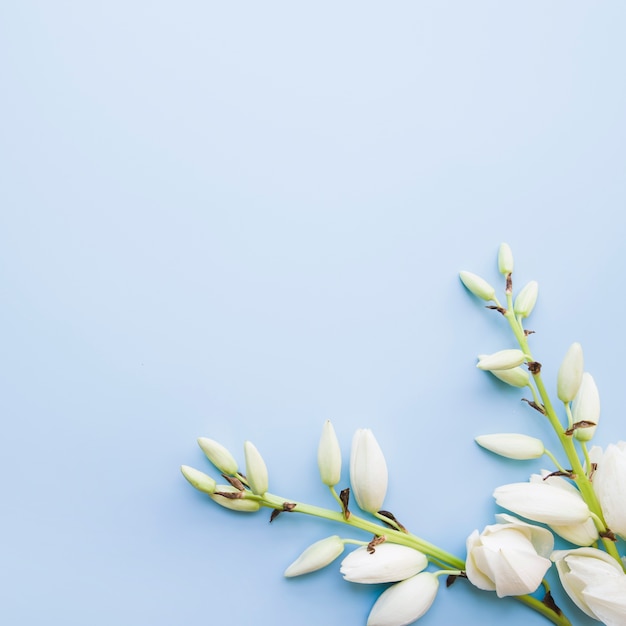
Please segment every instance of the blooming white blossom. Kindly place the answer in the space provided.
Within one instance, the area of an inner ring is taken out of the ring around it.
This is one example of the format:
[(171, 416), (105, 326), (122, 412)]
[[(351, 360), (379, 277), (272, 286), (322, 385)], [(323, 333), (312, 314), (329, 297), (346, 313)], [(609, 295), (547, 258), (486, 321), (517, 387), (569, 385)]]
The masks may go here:
[(610, 444), (603, 453), (600, 447), (594, 446), (590, 451), (590, 458), (597, 466), (592, 478), (594, 489), (599, 500), (607, 524), (611, 530), (626, 540), (626, 442), (621, 441), (616, 444)]
[(328, 565), (340, 555), (344, 551), (345, 543), (338, 535), (334, 535), (316, 542), (303, 551), (300, 555), (284, 572), (284, 577), (294, 577), (309, 573), (320, 569)]
[(477, 367), (482, 370), (503, 370), (515, 368), (523, 363), (526, 359), (526, 355), (520, 349), (505, 349), (489, 355), (480, 355)]
[(624, 626), (626, 622), (626, 575), (619, 563), (606, 553), (594, 548), (579, 548), (574, 550), (555, 551), (551, 556), (556, 565), (560, 580), (565, 590), (574, 603), (586, 614), (608, 626)]
[(374, 605), (368, 617), (367, 626), (407, 626), (423, 616), (431, 606), (436, 596), (439, 585), (438, 577), (430, 572), (422, 572), (412, 577), (393, 585), (383, 592)]
[[(572, 403), (572, 416), (575, 423), (583, 421), (590, 422), (597, 425), (600, 417), (600, 402), (599, 393), (593, 377), (589, 373), (585, 372), (582, 377), (581, 385)], [(595, 435), (596, 425), (590, 427), (576, 429), (574, 434), (577, 439), (581, 441), (588, 441)]]
[[(574, 544), (580, 546), (588, 546), (595, 542), (599, 536), (597, 528), (592, 518), (588, 517), (584, 522), (565, 524), (549, 524), (550, 528), (561, 537)], [(571, 483), (563, 478), (556, 476), (550, 476), (548, 470), (542, 470), (541, 474), (532, 474), (529, 482), (539, 484), (547, 484), (551, 487), (569, 492), (576, 498), (583, 499), (577, 488)]]
[(566, 403), (572, 401), (576, 395), (580, 387), (582, 380), (584, 365), (584, 361), (582, 348), (579, 343), (573, 343), (569, 348), (559, 368), (557, 379), (557, 394), (560, 400)]
[(504, 514), (495, 516), (498, 523), (488, 526), (480, 534), (476, 529), (468, 538), (466, 544), (467, 548), (466, 573), (470, 582), (480, 589), (496, 591), (498, 597), (521, 595), (534, 592), (540, 584), (551, 563), (548, 558), (553, 548), (553, 536), (547, 529), (525, 523), (512, 516)]
[(333, 426), (329, 419), (324, 424), (318, 448), (318, 465), (322, 482), (326, 485), (330, 486), (334, 486), (340, 481), (342, 460), (340, 445)]
[(513, 483), (496, 488), (493, 494), (498, 505), (532, 521), (553, 525), (563, 525), (584, 523), (590, 516), (589, 508), (580, 495), (554, 486), (546, 482), (535, 483), (528, 482), (526, 483)]
[(350, 480), (353, 494), (360, 508), (371, 513), (377, 512), (381, 509), (386, 493), (388, 481), (388, 472), (385, 459), (381, 449), (371, 430), (367, 429), (359, 429), (355, 432), (352, 442), (350, 464)]
[(501, 433), (497, 434), (482, 435), (475, 438), (476, 443), (482, 447), (494, 453), (504, 457), (519, 460), (526, 460), (538, 458), (543, 455), (545, 450), (543, 442), (536, 438), (521, 434), (513, 433)]
[(419, 551), (409, 547), (392, 543), (383, 543), (376, 546), (373, 552), (369, 551), (367, 546), (360, 547), (353, 551), (344, 558), (341, 564), (340, 571), (343, 575), (345, 580), (352, 582), (368, 584), (391, 582), (404, 580), (424, 570), (428, 563), (427, 557)]

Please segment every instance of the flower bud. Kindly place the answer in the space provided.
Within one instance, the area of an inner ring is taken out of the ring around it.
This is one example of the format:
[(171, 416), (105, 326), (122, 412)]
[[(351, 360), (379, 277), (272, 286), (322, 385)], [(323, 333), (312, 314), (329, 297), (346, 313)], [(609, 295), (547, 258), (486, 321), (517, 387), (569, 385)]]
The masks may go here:
[(487, 282), (476, 274), (466, 271), (461, 271), (459, 275), (462, 282), (469, 291), (478, 297), (486, 301), (490, 301), (494, 299), (495, 295), (495, 289)]
[(340, 571), (347, 581), (365, 584), (373, 584), (399, 581), (413, 576), (427, 567), (428, 561), (426, 556), (413, 548), (393, 543), (383, 543), (376, 546), (374, 552), (370, 552), (367, 546), (360, 547), (349, 554), (342, 561)]
[(569, 348), (559, 368), (557, 380), (557, 394), (560, 400), (565, 403), (571, 402), (577, 394), (581, 384), (583, 375), (584, 363), (582, 347), (579, 343), (573, 343)]
[(249, 441), (244, 442), (244, 448), (246, 467), (246, 477), (251, 490), (256, 495), (262, 495), (268, 491), (268, 473), (266, 465), (256, 447)]
[[(600, 401), (598, 389), (591, 374), (585, 372), (582, 376), (582, 381), (575, 398), (572, 403), (572, 416), (575, 424), (582, 421), (591, 422), (597, 426), (600, 415)], [(596, 426), (590, 426), (592, 427), (578, 428), (574, 431), (574, 436), (580, 441), (589, 441), (594, 435), (596, 430)]]
[(412, 577), (393, 585), (383, 592), (374, 605), (368, 617), (367, 626), (405, 626), (414, 622), (424, 615), (430, 608), (436, 597), (439, 585), (439, 579), (435, 574), (428, 572), (423, 572)]
[[(519, 366), (508, 369), (494, 370), (489, 370), (496, 378), (512, 386), (521, 388), (530, 385), (530, 374)], [(479, 361), (485, 358), (488, 355), (479, 355)]]
[(498, 505), (530, 520), (551, 525), (562, 525), (584, 523), (590, 516), (589, 508), (580, 495), (544, 483), (513, 483), (496, 488), (493, 494)]
[(216, 487), (216, 483), (214, 479), (208, 475), (198, 470), (186, 465), (181, 465), (181, 472), (190, 484), (198, 490), (205, 493), (210, 494), (214, 493)]
[(526, 355), (520, 349), (505, 349), (489, 355), (481, 355), (477, 364), (478, 368), (486, 371), (497, 370), (505, 370), (514, 368), (522, 364), (526, 359)]
[(355, 432), (352, 443), (350, 463), (350, 480), (353, 494), (360, 508), (365, 511), (373, 513), (377, 512), (381, 509), (386, 493), (388, 481), (388, 473), (385, 459), (381, 449), (371, 430), (367, 429), (360, 429)]
[(204, 453), (212, 464), (222, 473), (228, 475), (232, 475), (236, 474), (238, 470), (238, 466), (236, 461), (230, 452), (223, 446), (214, 440), (200, 436), (197, 441)]
[[(260, 503), (254, 499), (245, 497), (246, 492), (240, 491), (231, 485), (226, 485), (218, 484), (214, 493), (210, 495), (211, 499), (225, 508), (236, 511), (243, 512), (254, 512), (260, 510)], [(230, 498), (219, 494), (224, 493), (241, 494), (241, 497)]]
[(506, 275), (513, 272), (514, 265), (512, 252), (510, 247), (507, 243), (502, 243), (499, 248), (498, 257), (498, 266), (500, 274)]
[(524, 286), (517, 296), (514, 303), (514, 310), (515, 314), (523, 318), (528, 317), (534, 308), (538, 294), (538, 283), (535, 281), (531, 281), (526, 285)]
[(543, 442), (539, 439), (522, 434), (508, 433), (492, 434), (479, 436), (475, 438), (476, 443), (482, 447), (494, 453), (507, 458), (518, 460), (527, 460), (539, 458), (543, 455), (545, 450)]
[(284, 572), (284, 577), (295, 577), (315, 571), (327, 566), (341, 554), (344, 550), (345, 545), (342, 539), (338, 536), (334, 535), (316, 542), (303, 551), (300, 555)]
[(324, 425), (318, 448), (318, 465), (322, 482), (331, 487), (335, 486), (340, 480), (342, 462), (340, 445), (331, 422), (327, 420)]

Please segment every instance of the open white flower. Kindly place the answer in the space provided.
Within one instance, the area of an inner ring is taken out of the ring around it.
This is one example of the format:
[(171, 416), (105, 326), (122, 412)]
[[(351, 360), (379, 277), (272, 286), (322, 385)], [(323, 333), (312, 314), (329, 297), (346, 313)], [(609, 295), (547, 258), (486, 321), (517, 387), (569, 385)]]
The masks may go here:
[(610, 529), (626, 540), (626, 442), (622, 441), (617, 444), (610, 444), (603, 453), (599, 447), (594, 446), (590, 451), (591, 460), (598, 466), (593, 475), (593, 486), (601, 505), (606, 522)]
[(521, 521), (512, 516), (504, 514), (496, 516), (497, 524), (487, 526), (480, 535), (476, 529), (467, 540), (466, 573), (470, 582), (480, 589), (495, 591), (499, 597), (521, 595), (531, 593), (537, 589), (551, 564), (547, 557), (553, 549), (553, 536), (547, 529), (531, 525)]
[(367, 626), (407, 626), (423, 616), (431, 606), (436, 596), (439, 585), (438, 577), (430, 572), (423, 572), (391, 586), (380, 596), (374, 605), (368, 617)]
[(385, 459), (381, 449), (371, 430), (367, 429), (359, 429), (355, 432), (352, 442), (350, 465), (350, 480), (353, 494), (360, 508), (368, 512), (375, 513), (381, 509), (386, 494), (388, 482), (388, 472)]
[(543, 481), (539, 483), (513, 483), (496, 488), (493, 494), (498, 505), (530, 520), (551, 525), (563, 525), (584, 523), (590, 516), (589, 508), (578, 493), (572, 493)]
[(607, 626), (623, 626), (626, 622), (626, 575), (619, 564), (606, 553), (594, 548), (580, 548), (574, 550), (556, 551), (550, 556), (556, 565), (560, 580), (565, 590), (574, 603), (584, 612), (591, 617), (602, 622)]
[(346, 581), (368, 584), (394, 582), (404, 580), (424, 570), (428, 563), (427, 557), (415, 549), (402, 545), (390, 543), (384, 543), (375, 547), (375, 552), (369, 552), (366, 546), (356, 549), (343, 559), (340, 570)]

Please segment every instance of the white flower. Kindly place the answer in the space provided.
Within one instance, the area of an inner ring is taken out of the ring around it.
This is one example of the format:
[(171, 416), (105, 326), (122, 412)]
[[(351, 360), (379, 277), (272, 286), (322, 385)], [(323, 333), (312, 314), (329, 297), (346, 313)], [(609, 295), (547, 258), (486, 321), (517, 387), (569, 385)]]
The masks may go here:
[(374, 605), (368, 617), (367, 626), (405, 626), (417, 620), (427, 612), (435, 599), (439, 586), (438, 577), (429, 572), (423, 572), (390, 587), (380, 596)]
[(356, 549), (343, 559), (340, 570), (346, 581), (368, 584), (392, 582), (404, 580), (424, 570), (428, 563), (427, 557), (419, 551), (409, 547), (392, 543), (383, 543), (375, 547), (375, 552), (369, 552), (366, 546)]
[(565, 403), (572, 401), (576, 395), (581, 385), (583, 373), (584, 363), (582, 347), (579, 343), (573, 343), (569, 348), (559, 368), (557, 379), (557, 394), (560, 400)]
[(471, 583), (482, 590), (495, 590), (499, 597), (529, 594), (537, 589), (551, 564), (547, 557), (553, 549), (553, 535), (546, 529), (528, 524), (508, 515), (496, 515), (498, 524), (487, 526), (480, 535), (476, 529), (467, 540), (466, 573)]
[(246, 465), (246, 477), (253, 493), (257, 495), (262, 495), (268, 491), (268, 473), (266, 465), (256, 447), (249, 441), (244, 442), (244, 449)]
[(594, 489), (600, 502), (608, 527), (626, 540), (626, 442), (622, 441), (617, 444), (610, 444), (603, 453), (600, 448), (594, 446), (590, 451), (591, 460), (598, 464), (592, 478)]
[[(566, 524), (562, 525), (556, 524), (550, 524), (550, 528), (556, 533), (568, 541), (579, 546), (588, 546), (595, 542), (599, 536), (597, 528), (591, 517), (588, 517), (586, 521), (580, 523)], [(576, 497), (582, 499), (580, 492), (574, 485), (563, 478), (556, 476), (549, 476), (548, 470), (542, 470), (541, 475), (537, 474), (533, 474), (530, 478), (530, 482), (540, 484), (545, 483), (552, 487), (567, 491)]]
[(480, 355), (477, 365), (478, 368), (484, 370), (503, 370), (515, 368), (523, 363), (526, 359), (526, 355), (519, 349), (505, 349), (489, 355)]
[(523, 318), (528, 317), (534, 308), (538, 294), (538, 283), (535, 281), (531, 281), (522, 288), (515, 300), (514, 305), (514, 310), (515, 314)]
[(476, 274), (466, 271), (461, 271), (459, 275), (461, 280), (467, 289), (475, 295), (480, 298), (487, 301), (493, 300), (495, 296), (495, 289), (486, 281)]
[(342, 462), (340, 445), (331, 422), (328, 419), (324, 424), (318, 448), (318, 465), (322, 482), (326, 485), (333, 487), (338, 483), (340, 479)]
[(388, 481), (388, 472), (384, 456), (380, 447), (371, 430), (367, 429), (360, 429), (355, 432), (352, 443), (350, 463), (350, 478), (353, 494), (360, 508), (371, 513), (377, 512), (381, 509), (386, 493)]
[(513, 433), (494, 434), (482, 435), (475, 438), (476, 443), (482, 447), (501, 456), (517, 460), (527, 460), (541, 457), (544, 453), (545, 449), (542, 441), (536, 438), (521, 434)]
[(496, 488), (493, 494), (498, 505), (532, 521), (554, 525), (563, 525), (584, 523), (590, 516), (589, 508), (579, 495), (553, 486), (546, 482), (539, 483), (513, 483)]
[(198, 470), (186, 465), (181, 465), (181, 472), (188, 482), (198, 490), (208, 494), (213, 494), (216, 488), (216, 483), (214, 479), (208, 475)]
[(619, 563), (606, 553), (594, 548), (581, 548), (573, 550), (555, 551), (551, 556), (556, 566), (563, 587), (571, 599), (584, 613), (608, 626), (623, 626), (626, 622), (626, 576)]
[(218, 470), (227, 475), (233, 475), (237, 473), (238, 469), (238, 464), (232, 455), (224, 446), (213, 440), (205, 437), (201, 437), (197, 440), (199, 445), (209, 460)]
[(284, 577), (294, 577), (309, 573), (320, 569), (328, 565), (340, 555), (344, 550), (345, 545), (342, 539), (338, 536), (334, 535), (316, 542), (303, 551), (300, 555), (284, 572)]
[[(581, 385), (572, 403), (572, 416), (575, 423), (582, 421), (592, 422), (593, 424), (597, 425), (600, 417), (600, 402), (599, 393), (593, 377), (589, 373), (585, 372), (582, 377)], [(577, 439), (581, 441), (589, 441), (593, 436), (597, 427), (592, 425), (591, 427), (581, 428), (575, 430), (574, 434)]]

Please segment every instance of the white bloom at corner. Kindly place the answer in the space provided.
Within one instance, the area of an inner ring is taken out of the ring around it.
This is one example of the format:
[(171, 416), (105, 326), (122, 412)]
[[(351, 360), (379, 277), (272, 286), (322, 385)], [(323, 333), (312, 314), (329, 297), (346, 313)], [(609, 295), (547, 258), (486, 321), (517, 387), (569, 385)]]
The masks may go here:
[(388, 481), (388, 472), (385, 459), (381, 449), (371, 430), (367, 429), (359, 429), (355, 432), (352, 442), (350, 465), (350, 480), (353, 494), (360, 508), (368, 512), (375, 513), (381, 509), (386, 493)]
[(366, 546), (356, 549), (343, 559), (340, 570), (346, 581), (368, 584), (392, 582), (401, 581), (413, 576), (426, 568), (428, 563), (427, 557), (415, 549), (402, 545), (390, 543), (384, 543), (375, 547), (375, 552), (369, 552)]
[[(597, 528), (591, 517), (588, 517), (585, 522), (580, 523), (560, 525), (556, 524), (550, 524), (550, 528), (556, 533), (568, 541), (579, 546), (588, 546), (595, 542), (599, 536)], [(530, 478), (530, 483), (545, 484), (566, 491), (572, 494), (576, 497), (582, 499), (579, 491), (574, 485), (563, 478), (556, 476), (549, 476), (548, 470), (542, 470), (542, 474), (533, 474)]]
[(551, 556), (556, 566), (563, 587), (571, 599), (584, 613), (608, 626), (623, 626), (626, 622), (626, 576), (619, 563), (606, 553), (594, 548), (580, 548), (573, 550), (555, 551)]
[(501, 433), (497, 434), (482, 435), (475, 438), (476, 443), (482, 447), (494, 453), (504, 457), (519, 460), (526, 460), (539, 458), (543, 455), (545, 450), (543, 442), (536, 438), (521, 434), (513, 433)]
[(553, 535), (547, 529), (531, 525), (521, 521), (511, 515), (496, 515), (497, 524), (487, 526), (480, 535), (476, 529), (468, 538), (466, 544), (467, 550), (466, 573), (470, 582), (480, 589), (495, 591), (499, 597), (520, 595), (535, 592), (552, 562), (547, 558), (553, 550)]
[(309, 573), (320, 569), (328, 565), (340, 555), (344, 550), (344, 542), (339, 536), (335, 535), (316, 542), (303, 551), (300, 555), (284, 572), (284, 577), (294, 577)]
[(622, 441), (617, 444), (610, 444), (603, 453), (599, 447), (594, 446), (590, 451), (590, 458), (597, 466), (592, 478), (594, 489), (600, 502), (608, 527), (626, 540), (626, 442)]
[(531, 482), (509, 484), (496, 488), (493, 494), (498, 505), (532, 521), (553, 525), (583, 524), (591, 515), (588, 507), (579, 494), (553, 486), (546, 481), (538, 483)]
[(384, 591), (374, 605), (368, 617), (367, 626), (405, 626), (417, 620), (427, 612), (435, 599), (439, 585), (438, 577), (429, 572), (423, 572), (396, 584)]

